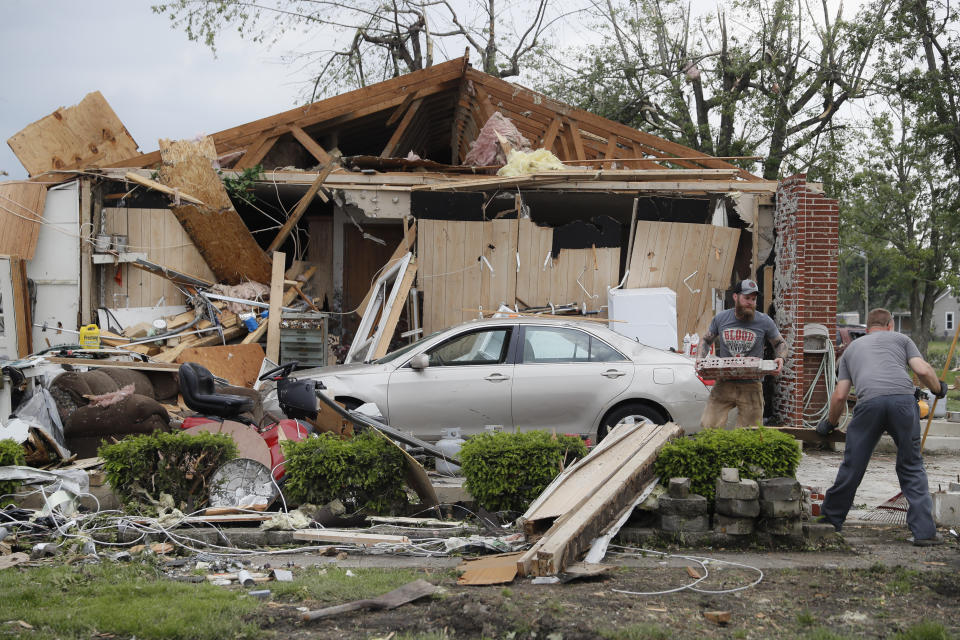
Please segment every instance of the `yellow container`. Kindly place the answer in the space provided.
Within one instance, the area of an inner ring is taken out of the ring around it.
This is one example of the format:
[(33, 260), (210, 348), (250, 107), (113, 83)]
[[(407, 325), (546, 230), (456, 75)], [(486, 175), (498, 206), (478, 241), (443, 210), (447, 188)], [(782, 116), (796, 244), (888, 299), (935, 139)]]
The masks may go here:
[(79, 343), (83, 349), (99, 349), (101, 345), (100, 342), (100, 332), (99, 327), (95, 324), (90, 324), (80, 328), (79, 335)]

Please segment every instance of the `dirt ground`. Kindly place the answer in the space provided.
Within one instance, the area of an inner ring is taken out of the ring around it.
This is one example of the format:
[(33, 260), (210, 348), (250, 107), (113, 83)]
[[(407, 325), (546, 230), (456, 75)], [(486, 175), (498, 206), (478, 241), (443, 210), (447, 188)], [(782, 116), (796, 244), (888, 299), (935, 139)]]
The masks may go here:
[[(704, 566), (688, 558), (607, 556), (613, 567), (605, 577), (542, 586), (521, 578), (508, 585), (475, 587), (458, 585), (452, 572), (432, 570), (425, 578), (447, 589), (444, 595), (406, 605), (392, 611), (356, 612), (318, 623), (301, 623), (296, 606), (310, 606), (310, 602), (273, 603), (270, 610), (274, 622), (266, 626), (286, 636), (326, 639), (407, 637), (466, 638), (549, 638), (555, 640), (585, 638), (793, 638), (890, 638), (919, 624), (942, 625), (943, 634), (912, 637), (960, 637), (960, 547), (953, 537), (941, 548), (918, 549), (906, 542), (907, 530), (891, 525), (849, 526), (843, 540), (820, 550), (787, 551), (702, 549), (666, 550), (712, 559)], [(669, 591), (695, 582), (687, 568), (707, 577), (695, 586), (700, 589), (647, 595), (637, 593)], [(708, 620), (703, 612), (729, 612), (729, 623), (720, 626)]]

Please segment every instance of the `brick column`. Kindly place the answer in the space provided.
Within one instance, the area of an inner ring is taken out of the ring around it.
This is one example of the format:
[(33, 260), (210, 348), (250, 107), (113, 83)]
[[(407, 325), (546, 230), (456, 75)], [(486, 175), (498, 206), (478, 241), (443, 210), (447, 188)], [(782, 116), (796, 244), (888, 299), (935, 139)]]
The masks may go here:
[[(807, 184), (805, 175), (801, 174), (784, 179), (778, 187), (774, 223), (776, 234), (775, 250), (774, 305), (777, 323), (789, 346), (788, 356), (774, 396), (774, 408), (780, 425), (798, 427), (802, 425), (804, 397), (813, 382), (823, 358), (822, 354), (803, 354), (804, 326), (810, 322), (826, 325), (829, 341), (835, 341), (838, 255), (838, 202), (812, 190)], [(811, 409), (818, 409), (828, 400), (822, 378), (817, 384), (810, 405)]]

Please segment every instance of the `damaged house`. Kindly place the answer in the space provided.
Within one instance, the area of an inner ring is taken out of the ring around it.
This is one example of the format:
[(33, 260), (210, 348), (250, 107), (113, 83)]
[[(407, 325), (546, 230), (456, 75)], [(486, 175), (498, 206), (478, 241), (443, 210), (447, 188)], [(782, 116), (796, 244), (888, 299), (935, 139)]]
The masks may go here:
[[(629, 291), (668, 288), (676, 311), (670, 339), (657, 346), (681, 348), (685, 334), (703, 333), (734, 282), (748, 276), (760, 282), (763, 309), (772, 314), (791, 347), (784, 374), (777, 381), (767, 412), (778, 424), (800, 427), (806, 390), (813, 383), (823, 355), (804, 351), (809, 324), (820, 324), (833, 336), (836, 321), (837, 203), (800, 175), (777, 182), (763, 180), (732, 164), (558, 102), (546, 96), (472, 69), (466, 57), (217, 132), (198, 142), (160, 141), (158, 150), (143, 154), (98, 92), (29, 126), (8, 141), (31, 175), (31, 181), (0, 183), (0, 245), (4, 315), (3, 354), (12, 359), (57, 344), (76, 342), (81, 326), (128, 327), (182, 312), (192, 289), (254, 282), (284, 293), (285, 304), (303, 295), (328, 315), (329, 329), (343, 347), (310, 363), (377, 358), (393, 346), (498, 309), (632, 321), (638, 312), (610, 301)], [(266, 333), (266, 319), (251, 335), (234, 313), (212, 333), (199, 333), (160, 353), (142, 350), (159, 362), (174, 362), (185, 348), (242, 339), (253, 343)], [(292, 344), (283, 354), (268, 342), (267, 357), (294, 360)], [(271, 261), (275, 250), (284, 253), (286, 278)]]

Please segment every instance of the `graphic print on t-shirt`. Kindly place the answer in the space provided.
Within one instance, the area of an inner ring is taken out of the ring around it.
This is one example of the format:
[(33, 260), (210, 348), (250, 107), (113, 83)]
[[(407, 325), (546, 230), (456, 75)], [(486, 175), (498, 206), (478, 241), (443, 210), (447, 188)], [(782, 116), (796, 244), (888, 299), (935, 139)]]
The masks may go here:
[(754, 331), (743, 328), (730, 328), (722, 330), (722, 339), (728, 350), (732, 356), (742, 356), (750, 352), (757, 339), (757, 335)]

